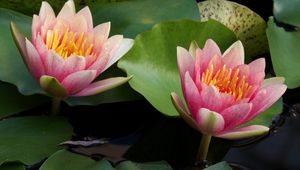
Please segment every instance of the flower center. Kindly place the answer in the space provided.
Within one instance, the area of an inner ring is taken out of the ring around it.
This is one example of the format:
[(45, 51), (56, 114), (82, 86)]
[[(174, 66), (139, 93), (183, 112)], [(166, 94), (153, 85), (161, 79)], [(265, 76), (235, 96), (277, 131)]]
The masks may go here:
[(246, 77), (244, 76), (239, 75), (239, 69), (238, 69), (233, 72), (231, 68), (227, 68), (225, 64), (223, 67), (219, 69), (214, 71), (214, 67), (215, 66), (211, 65), (202, 74), (201, 81), (206, 84), (215, 86), (219, 91), (225, 93), (230, 94), (234, 96), (236, 100), (239, 100), (243, 98), (247, 97), (252, 87), (246, 80)]
[(58, 54), (64, 58), (66, 58), (73, 54), (83, 56), (88, 56), (90, 55), (95, 56), (97, 55), (93, 52), (93, 48), (94, 44), (92, 43), (94, 38), (92, 35), (88, 35), (83, 32), (79, 35), (78, 36), (78, 32), (74, 32), (67, 30), (61, 35), (58, 31), (59, 30), (52, 31), (54, 30), (48, 30), (45, 42), (47, 48), (53, 50)]

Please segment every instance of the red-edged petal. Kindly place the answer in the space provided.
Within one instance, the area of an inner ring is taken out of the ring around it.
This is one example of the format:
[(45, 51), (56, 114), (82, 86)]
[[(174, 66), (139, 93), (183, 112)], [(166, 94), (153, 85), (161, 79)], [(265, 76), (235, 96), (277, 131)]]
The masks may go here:
[(200, 108), (196, 115), (195, 116), (196, 121), (198, 125), (198, 126), (202, 132), (202, 133), (207, 134), (213, 135), (223, 130), (224, 128), (225, 123), (223, 117), (218, 113), (205, 108)]
[(194, 62), (195, 62), (193, 58), (189, 52), (184, 48), (178, 46), (177, 49), (177, 61), (178, 67), (180, 74), (181, 80), (183, 83), (186, 72), (187, 72), (191, 75), (194, 75)]
[(223, 117), (225, 121), (225, 128), (223, 129), (229, 130), (236, 127), (236, 126), (240, 125), (243, 121), (248, 115), (250, 112), (252, 108), (252, 104), (250, 103), (242, 103), (240, 104), (234, 105), (230, 107), (225, 109), (225, 110), (221, 112), (221, 114)]
[(233, 44), (223, 53), (222, 58), (223, 61), (228, 67), (233, 68), (236, 66), (244, 64), (244, 49), (242, 44), (241, 41), (237, 41)]
[(83, 70), (71, 74), (66, 77), (61, 83), (65, 88), (68, 92), (68, 95), (73, 95), (77, 93), (88, 86), (95, 78), (96, 74), (96, 70)]
[(251, 137), (258, 136), (268, 133), (269, 129), (269, 128), (264, 126), (258, 125), (252, 125), (247, 127), (236, 129), (218, 134), (215, 136), (218, 137), (228, 139), (234, 140), (237, 139), (247, 138)]
[(116, 87), (121, 85), (129, 81), (132, 77), (132, 76), (128, 77), (117, 77), (101, 80), (93, 83), (89, 85), (85, 88), (79, 92), (73, 95), (74, 96), (88, 96), (98, 94)]
[(58, 19), (63, 19), (68, 20), (73, 19), (73, 15), (74, 16), (76, 11), (75, 10), (75, 5), (73, 0), (69, 0), (64, 4), (63, 8), (62, 8), (57, 16)]
[(249, 121), (253, 119), (262, 112), (266, 110), (268, 108), (274, 103), (283, 95), (287, 88), (287, 86), (283, 84), (274, 84), (262, 89), (261, 90), (257, 92), (256, 96), (249, 102), (253, 104), (253, 106), (252, 111), (246, 119), (245, 122)]
[(32, 45), (30, 41), (26, 39), (26, 47), (27, 53), (26, 58), (27, 56), (26, 60), (29, 69), (36, 79), (39, 79), (41, 75), (45, 74), (45, 71), (40, 57), (34, 46)]
[(185, 97), (186, 101), (190, 111), (193, 116), (198, 112), (198, 110), (201, 106), (201, 98), (198, 89), (195, 84), (190, 75), (187, 71), (185, 74), (185, 79), (183, 85), (183, 93)]

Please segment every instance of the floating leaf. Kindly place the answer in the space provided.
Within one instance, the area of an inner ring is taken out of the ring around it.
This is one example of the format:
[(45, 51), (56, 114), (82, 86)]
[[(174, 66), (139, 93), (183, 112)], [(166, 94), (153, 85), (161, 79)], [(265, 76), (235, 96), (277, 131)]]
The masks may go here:
[(268, 47), (266, 33), (265, 34), (266, 26), (266, 22), (257, 14), (247, 7), (243, 5), (239, 4), (235, 2), (224, 0), (209, 0), (203, 1), (198, 3), (201, 19), (201, 21), (206, 21), (209, 19), (213, 19), (218, 21), (222, 23), (232, 30), (242, 42), (245, 48), (245, 53), (248, 58), (246, 58), (247, 62), (251, 61), (251, 57), (259, 55), (268, 52)]
[(30, 165), (35, 163), (47, 157), (59, 149), (59, 144), (64, 141), (70, 138), (72, 133), (72, 129), (68, 123), (67, 120), (61, 117), (34, 116), (30, 116), (26, 117), (21, 117), (11, 118), (0, 121), (0, 161), (0, 165), (7, 161), (20, 161), (25, 164)]
[(135, 43), (132, 49), (119, 61), (118, 66), (126, 71), (128, 75), (135, 75), (129, 83), (133, 89), (134, 89), (144, 96), (154, 107), (164, 114), (171, 116), (179, 116), (173, 105), (170, 98), (170, 94), (174, 91), (182, 97), (182, 92), (180, 84), (180, 79), (177, 66), (176, 47), (181, 46), (187, 48), (193, 40), (196, 40), (201, 48), (202, 48), (205, 42), (209, 38), (214, 39), (223, 50), (229, 47), (236, 39), (235, 35), (227, 28), (223, 25), (213, 20), (204, 23), (188, 20), (182, 20), (174, 22), (165, 22), (154, 26), (152, 30), (141, 34), (135, 39)]
[(282, 27), (278, 27), (274, 22), (274, 18), (270, 18), (268, 22), (268, 26), (267, 33), (270, 49), (271, 57), (273, 65), (274, 70), (277, 76), (281, 76), (285, 77), (285, 82), (288, 86), (288, 88), (295, 88), (300, 86), (300, 74), (299, 70), (300, 64), (300, 50), (299, 46), (300, 42), (300, 31), (290, 32), (285, 31)]
[(282, 0), (274, 0), (273, 13), (275, 18), (280, 21), (284, 23), (300, 27), (300, 15), (299, 11), (300, 5), (300, 1), (298, 0), (290, 0), (286, 1)]
[(172, 170), (171, 166), (169, 165), (165, 162), (160, 162), (140, 163), (136, 163), (129, 161), (124, 161), (120, 163), (114, 168), (111, 164), (111, 163), (104, 159), (99, 161), (96, 161), (86, 156), (70, 152), (66, 150), (60, 150), (55, 153), (48, 158), (41, 167), (40, 170), (85, 170), (83, 169), (90, 170), (155, 170)]
[(40, 105), (48, 100), (48, 98), (44, 96), (38, 95), (25, 96), (19, 93), (16, 88), (13, 85), (6, 83), (0, 81), (0, 108), (0, 119), (5, 117), (34, 107)]
[(16, 162), (11, 162), (7, 163), (0, 165), (0, 170), (25, 170), (25, 166), (23, 164)]

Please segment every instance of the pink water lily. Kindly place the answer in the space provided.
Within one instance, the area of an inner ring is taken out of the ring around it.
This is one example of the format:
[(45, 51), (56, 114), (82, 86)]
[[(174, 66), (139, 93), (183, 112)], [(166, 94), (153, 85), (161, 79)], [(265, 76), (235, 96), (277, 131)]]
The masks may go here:
[(241, 42), (237, 41), (222, 54), (217, 44), (212, 40), (208, 38), (203, 49), (201, 49), (193, 42), (188, 52), (185, 48), (177, 47), (177, 61), (180, 74), (183, 93), (188, 109), (186, 109), (184, 103), (176, 93), (171, 94), (173, 102), (179, 112), (186, 122), (188, 122), (191, 126), (204, 134), (229, 139), (236, 139), (250, 137), (263, 134), (268, 132), (269, 128), (261, 125), (253, 125), (245, 127), (240, 126), (256, 117), (268, 108), (281, 97), (286, 90), (287, 86), (283, 84), (284, 78), (280, 77), (265, 79), (265, 62), (264, 58), (260, 58), (248, 64), (244, 64), (244, 49)]
[(27, 66), (29, 70), (44, 90), (54, 97), (63, 98), (70, 96), (84, 96), (93, 95), (105, 91), (122, 84), (128, 81), (132, 77), (117, 77), (93, 82), (97, 77), (125, 54), (133, 46), (133, 40), (124, 38), (122, 35), (116, 35), (109, 37), (110, 27), (110, 21), (93, 27), (93, 22), (90, 10), (87, 6), (76, 13), (73, 0), (69, 0), (64, 5), (60, 12), (56, 16), (52, 8), (47, 2), (43, 2), (39, 14), (33, 16), (32, 29), (32, 41), (30, 42), (18, 29), (14, 23), (11, 24), (11, 29), (16, 42)]

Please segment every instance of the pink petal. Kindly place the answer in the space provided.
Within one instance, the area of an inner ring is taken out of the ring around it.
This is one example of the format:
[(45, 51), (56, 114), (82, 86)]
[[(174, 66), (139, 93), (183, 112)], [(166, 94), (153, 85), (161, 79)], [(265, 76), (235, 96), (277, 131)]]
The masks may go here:
[(29, 69), (36, 79), (39, 79), (41, 75), (45, 74), (45, 71), (40, 57), (35, 48), (31, 43), (30, 41), (26, 39), (26, 47), (27, 53), (26, 58), (27, 56), (26, 60)]
[(55, 18), (55, 14), (51, 6), (45, 1), (43, 1), (40, 9), (39, 16), (41, 20), (41, 22), (44, 22), (47, 17), (50, 16), (51, 18)]
[(110, 24), (111, 26), (110, 22), (106, 22), (96, 26), (93, 31), (94, 31), (94, 37), (95, 39), (94, 46), (95, 44), (94, 48), (96, 53), (100, 53), (103, 45), (105, 41), (107, 41), (109, 35), (110, 29)]
[(203, 57), (202, 61), (204, 61), (204, 67), (206, 68), (208, 63), (211, 59), (213, 56), (218, 55), (216, 56), (221, 56), (221, 52), (218, 46), (212, 39), (208, 39), (205, 44), (204, 49), (203, 47), (203, 52), (202, 57)]
[(80, 71), (84, 69), (85, 69), (86, 63), (85, 58), (86, 57), (73, 55), (71, 56), (66, 59), (65, 60), (63, 70), (62, 72), (63, 74), (62, 78), (66, 78), (64, 77), (72, 73)]
[(41, 24), (40, 17), (36, 15), (33, 15), (32, 26), (32, 42), (35, 43), (37, 35), (41, 26)]
[(85, 7), (78, 12), (77, 13), (75, 17), (78, 15), (82, 15), (85, 19), (87, 24), (87, 27), (89, 32), (93, 30), (93, 22), (91, 12), (89, 8), (90, 7)]
[(232, 140), (246, 138), (257, 136), (259, 136), (268, 133), (269, 129), (269, 128), (264, 126), (258, 125), (252, 125), (247, 127), (231, 130), (232, 131), (223, 132), (219, 134), (216, 135), (216, 137), (218, 137)]
[(185, 79), (183, 85), (183, 92), (188, 106), (190, 111), (193, 116), (198, 112), (198, 110), (201, 106), (201, 100), (200, 95), (198, 89), (195, 84), (190, 75), (187, 71), (185, 74)]
[(256, 96), (250, 101), (253, 105), (253, 108), (251, 112), (247, 118), (246, 118), (245, 122), (249, 121), (253, 119), (262, 112), (266, 110), (268, 108), (274, 103), (283, 95), (287, 88), (287, 86), (283, 84), (275, 84), (266, 87), (257, 92)]
[(220, 112), (231, 105), (234, 101), (234, 100), (233, 96), (224, 93), (220, 93), (216, 87), (212, 86), (208, 86), (204, 84), (202, 86), (201, 94), (200, 92), (201, 98), (201, 106), (209, 109), (213, 111)]
[(222, 59), (223, 61), (228, 67), (233, 68), (236, 66), (244, 64), (244, 49), (242, 44), (241, 41), (237, 41), (229, 47), (223, 54)]
[(177, 49), (177, 63), (180, 74), (181, 80), (182, 83), (184, 80), (184, 78), (187, 71), (190, 75), (193, 75), (194, 69), (194, 62), (195, 62), (193, 58), (187, 50), (183, 48), (178, 46)]
[(96, 70), (84, 70), (80, 71), (73, 73), (69, 75), (63, 80), (61, 84), (67, 89), (68, 93), (68, 95), (73, 95), (85, 88), (95, 79), (96, 74)]
[(283, 84), (285, 80), (285, 78), (283, 77), (274, 77), (266, 79), (263, 81), (262, 88), (264, 88), (273, 84)]
[(251, 110), (252, 106), (252, 104), (250, 103), (240, 103), (242, 104), (237, 104), (225, 109), (225, 110), (222, 111), (221, 114), (223, 116), (225, 123), (225, 128), (223, 129), (229, 130), (236, 127), (237, 126), (243, 121), (245, 117), (247, 117)]
[(57, 19), (61, 19), (68, 20), (72, 19), (75, 14), (76, 10), (75, 12), (75, 8), (74, 1), (72, 0), (68, 0), (64, 5), (63, 7), (57, 16)]
[(110, 59), (106, 65), (107, 66), (103, 69), (102, 73), (104, 71), (117, 61), (129, 51), (133, 45), (134, 41), (132, 39), (124, 38), (122, 41), (121, 45), (117, 51), (115, 53)]
[(51, 51), (48, 52), (47, 57), (46, 56), (44, 61), (45, 67), (45, 71), (47, 75), (52, 76), (59, 80), (60, 82), (63, 78), (63, 69), (65, 61), (64, 59), (55, 52), (51, 50)]
[[(111, 37), (105, 42), (103, 51), (102, 52), (98, 57), (94, 63), (88, 68), (92, 70), (97, 70), (97, 75), (98, 75), (104, 71), (106, 67), (106, 66), (109, 62), (112, 57), (116, 52), (121, 45), (123, 38), (123, 36), (121, 35), (116, 35)], [(108, 58), (108, 59), (106, 58), (107, 56)]]
[(69, 28), (69, 22), (62, 19), (58, 19), (53, 26), (53, 30), (57, 30), (61, 36), (62, 35), (66, 32), (65, 31)]
[(172, 92), (171, 95), (172, 102), (176, 109), (180, 115), (184, 120), (187, 123), (193, 128), (196, 130), (199, 130), (198, 124), (197, 123), (192, 117), (186, 109), (183, 103), (183, 102), (178, 95), (174, 92)]
[(40, 36), (41, 35), (38, 35), (35, 42), (36, 45), (35, 46), (38, 52), (39, 53), (44, 66), (46, 66), (47, 57), (49, 52), (48, 51), (47, 47), (45, 46), (44, 42)]
[(257, 59), (248, 64), (249, 68), (250, 72), (249, 70), (250, 73), (248, 81), (251, 84), (259, 84), (264, 80), (265, 74), (265, 60), (264, 58), (261, 58)]
[(198, 125), (198, 126), (202, 132), (202, 133), (207, 134), (213, 135), (223, 130), (225, 122), (224, 121), (223, 116), (218, 113), (205, 108), (200, 108), (196, 115), (195, 116), (196, 121)]
[(75, 32), (81, 33), (82, 32), (87, 32), (89, 28), (88, 29), (88, 24), (84, 16), (80, 15), (75, 15), (70, 22), (70, 26), (72, 31)]
[(97, 94), (111, 89), (121, 85), (125, 83), (131, 79), (133, 77), (131, 76), (129, 77), (117, 77), (101, 80), (93, 83), (87, 86), (87, 87), (72, 96), (88, 96)]

